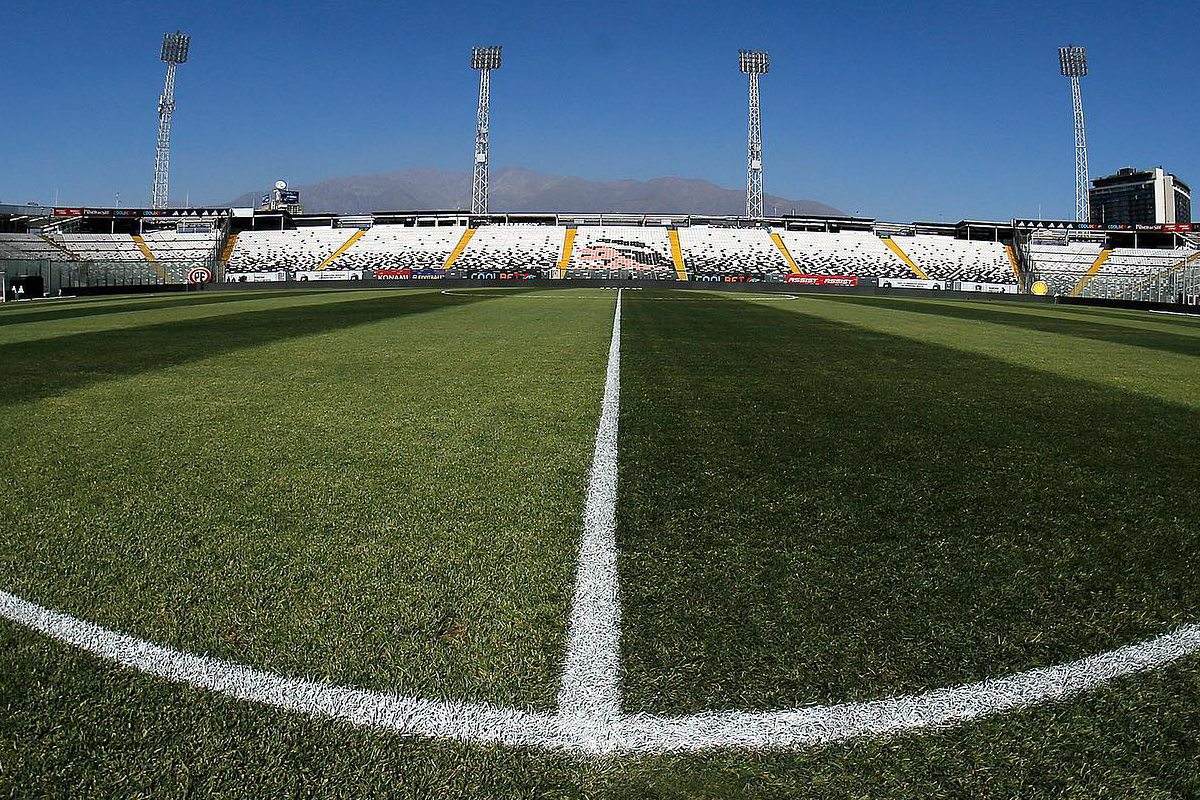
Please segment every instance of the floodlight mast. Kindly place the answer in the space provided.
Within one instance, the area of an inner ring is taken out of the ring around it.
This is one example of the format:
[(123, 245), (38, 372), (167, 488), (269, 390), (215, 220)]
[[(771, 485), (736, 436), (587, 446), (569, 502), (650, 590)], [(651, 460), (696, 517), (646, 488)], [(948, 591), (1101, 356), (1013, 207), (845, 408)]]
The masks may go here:
[(764, 51), (755, 51), (741, 50), (739, 54), (739, 66), (741, 71), (749, 75), (748, 154), (746, 204), (747, 216), (754, 219), (761, 219), (763, 215), (764, 176), (763, 172), (759, 88), (758, 83), (758, 75), (769, 73), (769, 53)]
[(471, 67), (480, 71), (480, 78), (471, 206), (471, 214), (484, 214), (488, 213), (489, 177), (489, 128), (490, 106), (490, 71), (501, 66), (501, 46), (472, 47), (471, 60)]
[(1088, 74), (1086, 47), (1067, 46), (1059, 49), (1061, 74), (1070, 78), (1072, 94), (1075, 136), (1075, 220), (1082, 222), (1090, 222), (1089, 193), (1089, 169), (1086, 138), (1085, 121), (1080, 88), (1080, 78)]
[(155, 155), (155, 167), (152, 200), (152, 209), (165, 208), (168, 203), (170, 156), (170, 137), (172, 118), (175, 105), (174, 88), (176, 66), (187, 61), (190, 42), (190, 36), (177, 32), (164, 34), (160, 59), (167, 64), (167, 70), (164, 91), (159, 100), (159, 117), (158, 134)]

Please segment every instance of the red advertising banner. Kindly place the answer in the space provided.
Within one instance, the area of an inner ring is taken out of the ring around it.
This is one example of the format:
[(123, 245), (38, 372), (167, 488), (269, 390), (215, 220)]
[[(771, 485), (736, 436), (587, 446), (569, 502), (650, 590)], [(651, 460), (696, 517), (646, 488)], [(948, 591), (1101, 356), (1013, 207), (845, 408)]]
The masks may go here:
[(411, 279), (412, 271), (408, 269), (384, 269), (380, 270), (374, 270), (374, 278), (382, 280), (407, 280)]
[(83, 209), (81, 208), (55, 207), (53, 211), (53, 216), (61, 217), (83, 216)]
[(858, 280), (857, 276), (833, 276), (798, 274), (790, 274), (786, 276), (786, 283), (810, 285), (849, 286), (853, 287), (858, 285)]

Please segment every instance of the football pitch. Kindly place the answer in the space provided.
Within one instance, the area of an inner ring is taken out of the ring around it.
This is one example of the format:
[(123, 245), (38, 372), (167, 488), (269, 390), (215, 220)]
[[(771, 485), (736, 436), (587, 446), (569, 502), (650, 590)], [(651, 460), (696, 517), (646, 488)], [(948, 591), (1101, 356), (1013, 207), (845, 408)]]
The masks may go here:
[(1193, 797), (1200, 788), (1200, 319), (1179, 316), (1036, 304), (848, 296), (518, 287), (514, 289), (246, 292), (48, 301), (0, 310), (0, 797), (574, 797), (653, 798), (882, 797)]

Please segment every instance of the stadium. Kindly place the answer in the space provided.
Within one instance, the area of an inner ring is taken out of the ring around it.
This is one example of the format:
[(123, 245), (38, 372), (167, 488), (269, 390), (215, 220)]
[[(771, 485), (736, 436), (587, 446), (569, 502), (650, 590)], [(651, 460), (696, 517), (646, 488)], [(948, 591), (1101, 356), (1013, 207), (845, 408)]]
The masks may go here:
[(0, 498), (0, 792), (3, 796), (200, 797), (1189, 797), (1200, 791), (1200, 464), (1200, 237), (1184, 204), (1156, 222), (1092, 219), (1114, 181), (1090, 180), (1080, 84), (1088, 69), (1082, 47), (1059, 51), (1076, 118), (1076, 218), (890, 222), (864, 215), (765, 214), (762, 133), (771, 60), (765, 50), (736, 53), (748, 86), (745, 215), (489, 210), (490, 84), (504, 75), (501, 46), (469, 51), (479, 82), (470, 209), (381, 209), (370, 214), (305, 212), (302, 194), (280, 179), (256, 206), (171, 206), (169, 191), (175, 76), (187, 68), (190, 36), (166, 33), (150, 208), (0, 205), (0, 387), (4, 404)]

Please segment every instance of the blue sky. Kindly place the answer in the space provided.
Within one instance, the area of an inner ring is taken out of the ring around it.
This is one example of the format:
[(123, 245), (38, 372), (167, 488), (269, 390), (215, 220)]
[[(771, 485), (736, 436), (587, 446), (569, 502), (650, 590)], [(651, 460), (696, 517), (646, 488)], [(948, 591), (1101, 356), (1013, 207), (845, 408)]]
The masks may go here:
[(61, 3), (8, 10), (0, 30), (0, 74), (5, 74), (0, 131), (0, 202), (50, 202), (111, 205), (118, 190), (126, 207), (149, 204), (157, 103), (163, 72), (157, 53), (163, 31), (181, 29), (193, 35), (190, 61), (179, 70), (173, 143), (172, 202), (217, 202), (287, 177), (293, 184), (419, 166), (468, 171), (471, 161), (477, 79), (467, 63), (471, 44), (503, 44), (505, 65), (493, 78), (492, 164), (595, 179), (701, 177), (732, 188), (744, 185), (746, 78), (737, 71), (737, 49), (769, 49), (773, 68), (761, 82), (767, 191), (790, 198), (814, 198), (846, 210), (894, 221), (1070, 215), (1073, 204), (1073, 146), (1068, 82), (1058, 75), (1056, 47), (1069, 42), (1088, 46), (1092, 73), (1083, 83), (1093, 177), (1125, 165), (1164, 166), (1189, 182), (1200, 183), (1200, 109), (1195, 102), (1197, 52), (1188, 32), (1200, 29), (1200, 6), (1176, 3), (1168, 13), (1139, 12), (1140, 4), (1099, 0), (1080, 8), (1048, 4), (958, 2), (485, 3)]

